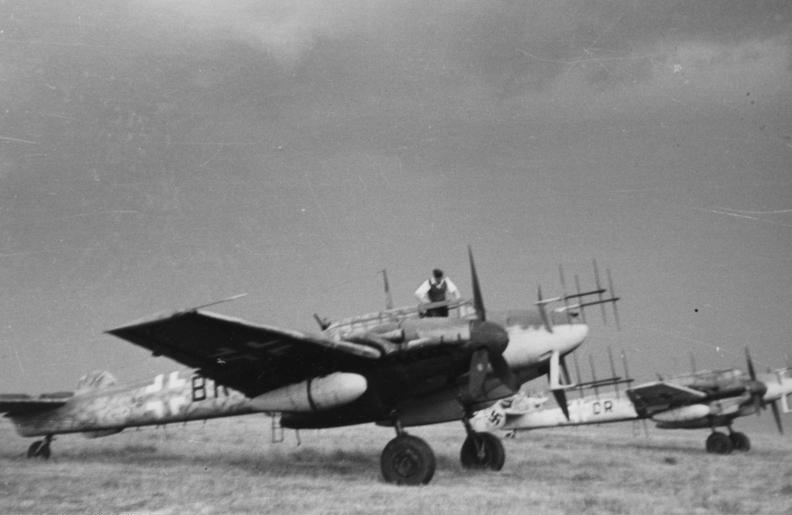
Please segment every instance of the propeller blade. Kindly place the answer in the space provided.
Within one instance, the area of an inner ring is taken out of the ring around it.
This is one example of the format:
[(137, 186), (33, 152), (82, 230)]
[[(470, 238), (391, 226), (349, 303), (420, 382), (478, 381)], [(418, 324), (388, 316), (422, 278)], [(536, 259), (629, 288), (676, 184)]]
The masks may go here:
[(747, 366), (751, 380), (756, 380), (756, 375), (752, 360), (747, 345), (745, 349), (745, 350)]
[(567, 421), (571, 420), (570, 419), (566, 395), (565, 391), (562, 389), (552, 390), (553, 395), (557, 404), (558, 404), (562, 411)]
[(513, 393), (519, 390), (520, 386), (518, 379), (513, 373), (508, 364), (502, 355), (502, 354), (491, 352), (489, 354), (489, 360), (495, 374), (503, 384), (507, 386)]
[(487, 368), (489, 364), (489, 351), (485, 348), (481, 348), (473, 352), (470, 363), (468, 389), (469, 394), (472, 399), (480, 398), (483, 394), (483, 388), (487, 373)]
[(782, 422), (779, 410), (777, 401), (771, 402), (771, 406), (775, 421), (780, 434), (783, 434)]
[(468, 245), (468, 250), (471, 274), (471, 278), (473, 297), (473, 301), (477, 319), (482, 320), (486, 320), (486, 310), (484, 305), (474, 261), (473, 257), (472, 248)]
[(559, 405), (567, 420), (569, 420), (569, 415), (566, 394), (563, 386), (561, 383), (561, 375), (566, 374), (565, 369), (565, 365), (562, 365), (563, 359), (558, 351), (553, 351), (550, 357), (549, 370), (549, 378), (550, 388), (558, 405)]

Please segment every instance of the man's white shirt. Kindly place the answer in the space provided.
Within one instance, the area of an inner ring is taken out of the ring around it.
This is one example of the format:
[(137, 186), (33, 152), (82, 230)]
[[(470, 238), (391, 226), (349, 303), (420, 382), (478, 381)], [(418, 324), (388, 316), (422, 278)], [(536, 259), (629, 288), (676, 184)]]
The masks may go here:
[[(432, 284), (432, 279), (427, 279), (421, 284), (415, 292), (415, 295), (421, 303), (429, 303), (430, 301), (428, 294)], [(444, 277), (441, 281), (444, 281), (446, 286), (447, 300), (456, 299), (460, 299), (460, 293), (457, 287), (448, 277)], [(436, 285), (441, 283), (433, 283)]]

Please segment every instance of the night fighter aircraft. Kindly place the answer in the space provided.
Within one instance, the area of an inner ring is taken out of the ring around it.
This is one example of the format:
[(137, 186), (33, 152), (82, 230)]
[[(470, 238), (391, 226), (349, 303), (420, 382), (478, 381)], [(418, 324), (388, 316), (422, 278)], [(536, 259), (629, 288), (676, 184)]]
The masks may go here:
[[(721, 454), (750, 450), (750, 440), (743, 432), (732, 431), (732, 425), (737, 418), (754, 414), (769, 405), (772, 410), (779, 433), (783, 432), (780, 413), (791, 413), (787, 397), (792, 394), (792, 379), (787, 368), (764, 374), (756, 374), (750, 357), (746, 348), (747, 376), (740, 369), (701, 370), (627, 388), (625, 393), (619, 393), (618, 384), (632, 381), (615, 377), (582, 385), (588, 390), (614, 385), (614, 392), (588, 394), (567, 404), (567, 418), (559, 407), (543, 407), (547, 397), (539, 398), (533, 403), (519, 396), (501, 400), (489, 409), (477, 413), (471, 423), (475, 429), (482, 431), (497, 429), (511, 431), (607, 423), (650, 418), (661, 429), (712, 429), (706, 441), (706, 452)], [(728, 433), (717, 431), (717, 427), (727, 427)]]
[[(506, 459), (501, 441), (492, 434), (475, 432), (468, 422), (474, 411), (516, 391), (521, 383), (556, 370), (564, 356), (582, 344), (589, 327), (566, 317), (548, 317), (541, 299), (538, 310), (520, 310), (497, 315), (486, 312), (470, 250), (474, 316), (467, 318), (420, 318), (423, 308), (399, 308), (325, 324), (321, 333), (315, 334), (253, 324), (197, 308), (133, 323), (108, 332), (196, 370), (155, 377), (154, 382), (128, 387), (115, 386), (107, 373), (86, 377), (80, 389), (71, 396), (0, 396), (0, 412), (6, 412), (22, 436), (45, 436), (29, 446), (29, 457), (49, 457), (51, 440), (54, 434), (81, 432), (93, 436), (112, 434), (128, 427), (195, 420), (257, 412), (280, 413), (283, 428), (324, 428), (373, 422), (394, 427), (397, 436), (386, 445), (381, 456), (381, 470), (386, 481), (401, 484), (426, 484), (435, 471), (435, 456), (426, 441), (406, 433), (403, 427), (461, 420), (468, 434), (460, 452), (463, 467), (499, 470)], [(583, 305), (616, 302), (617, 298), (603, 298), (604, 288), (568, 296)], [(597, 294), (597, 299), (584, 304), (581, 299)]]

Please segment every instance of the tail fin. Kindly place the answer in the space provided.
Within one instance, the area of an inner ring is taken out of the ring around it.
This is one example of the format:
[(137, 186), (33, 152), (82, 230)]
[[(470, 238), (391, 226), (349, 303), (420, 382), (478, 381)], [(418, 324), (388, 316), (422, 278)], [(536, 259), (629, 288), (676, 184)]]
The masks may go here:
[(84, 375), (79, 379), (77, 387), (77, 392), (83, 392), (91, 390), (97, 390), (104, 389), (117, 384), (117, 380), (110, 372), (104, 371), (93, 371)]
[[(84, 375), (79, 379), (78, 384), (77, 394), (95, 390), (102, 390), (110, 387), (116, 384), (117, 380), (110, 372), (104, 371), (93, 371)], [(116, 429), (107, 429), (92, 431), (86, 431), (82, 433), (83, 437), (91, 439), (107, 436), (118, 433), (124, 428), (118, 428)]]

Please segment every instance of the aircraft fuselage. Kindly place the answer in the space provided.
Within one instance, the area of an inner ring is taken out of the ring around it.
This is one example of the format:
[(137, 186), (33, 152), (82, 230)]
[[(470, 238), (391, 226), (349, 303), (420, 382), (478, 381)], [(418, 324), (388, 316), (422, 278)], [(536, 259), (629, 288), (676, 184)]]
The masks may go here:
[(217, 384), (195, 372), (184, 370), (156, 376), (151, 382), (79, 391), (60, 407), (36, 413), (9, 415), (21, 436), (37, 436), (78, 432), (121, 431), (124, 427), (154, 425), (246, 414), (255, 412), (251, 405), (251, 400), (241, 393)]

